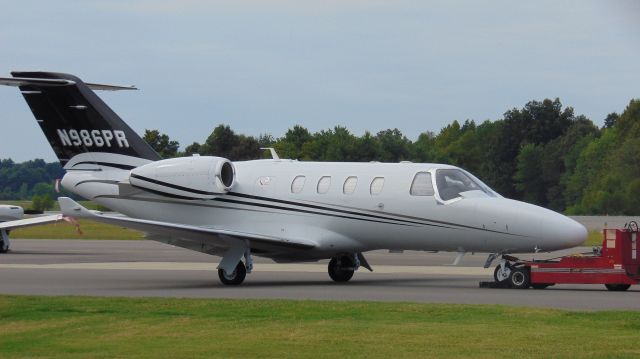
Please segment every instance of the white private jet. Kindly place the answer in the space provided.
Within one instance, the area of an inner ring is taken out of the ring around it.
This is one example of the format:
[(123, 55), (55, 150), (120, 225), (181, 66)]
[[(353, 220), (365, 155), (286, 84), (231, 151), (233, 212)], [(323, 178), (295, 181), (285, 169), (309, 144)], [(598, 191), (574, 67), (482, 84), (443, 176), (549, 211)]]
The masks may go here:
[(68, 190), (126, 215), (116, 216), (90, 211), (68, 198), (58, 198), (64, 215), (86, 218), (144, 231), (150, 239), (222, 257), (218, 267), (219, 278), (225, 284), (241, 284), (253, 267), (252, 254), (270, 258), (277, 262), (298, 262), (331, 259), (327, 270), (334, 281), (347, 282), (360, 266), (372, 270), (362, 253), (376, 249), (446, 251), (458, 252), (457, 263), (465, 252), (488, 252), (487, 268), (495, 258), (501, 258), (495, 272), (497, 280), (506, 280), (511, 272), (507, 254), (556, 250), (578, 246), (588, 234), (582, 225), (560, 214), (537, 206), (504, 198), (471, 174), (455, 166), (424, 163), (350, 163), (306, 162), (279, 158), (272, 149), (272, 159), (233, 162), (222, 157), (202, 156), (162, 159), (91, 90), (129, 90), (136, 88), (85, 83), (73, 75), (47, 72), (12, 72), (13, 78), (0, 78), (0, 84), (18, 86), (54, 151), (66, 170), (62, 185)]
[(0, 205), (0, 253), (7, 253), (10, 249), (11, 244), (9, 236), (11, 230), (31, 226), (52, 223), (60, 220), (64, 217), (61, 215), (47, 215), (29, 218), (24, 218), (25, 211), (22, 207), (14, 205)]

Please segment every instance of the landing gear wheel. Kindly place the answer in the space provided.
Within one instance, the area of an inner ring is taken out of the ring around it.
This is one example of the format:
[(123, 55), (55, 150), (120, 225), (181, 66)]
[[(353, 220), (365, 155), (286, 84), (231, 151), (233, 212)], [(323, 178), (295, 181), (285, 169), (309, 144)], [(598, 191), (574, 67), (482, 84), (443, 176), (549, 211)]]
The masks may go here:
[(348, 256), (341, 256), (339, 257), (333, 257), (330, 261), (328, 267), (328, 271), (330, 278), (336, 282), (345, 282), (349, 281), (352, 277), (355, 270), (353, 262)]
[(514, 270), (513, 268), (509, 277), (509, 284), (512, 288), (519, 289), (528, 289), (531, 284), (530, 279), (530, 275), (528, 270), (524, 268), (515, 268)]
[(226, 285), (237, 285), (241, 284), (244, 280), (246, 276), (246, 268), (243, 262), (241, 260), (232, 273), (228, 274), (222, 269), (218, 269), (218, 275), (221, 282)]
[(605, 284), (605, 287), (610, 291), (625, 291), (629, 289), (631, 285), (627, 284)]
[(6, 241), (2, 238), (5, 236), (1, 235), (0, 236), (0, 253), (6, 253), (8, 252), (10, 248), (10, 243), (9, 245), (8, 239), (10, 232), (11, 231), (6, 231), (6, 235), (7, 241)]
[(7, 253), (9, 251), (9, 247), (8, 244), (5, 243), (5, 241), (0, 239), (0, 253)]
[(546, 283), (539, 283), (537, 284), (532, 284), (531, 287), (535, 289), (540, 289), (538, 290), (544, 289), (554, 284)]
[(508, 263), (505, 265), (504, 272), (499, 264), (495, 269), (494, 272), (494, 279), (496, 283), (504, 284), (506, 280), (508, 280), (511, 273), (512, 269), (511, 265)]

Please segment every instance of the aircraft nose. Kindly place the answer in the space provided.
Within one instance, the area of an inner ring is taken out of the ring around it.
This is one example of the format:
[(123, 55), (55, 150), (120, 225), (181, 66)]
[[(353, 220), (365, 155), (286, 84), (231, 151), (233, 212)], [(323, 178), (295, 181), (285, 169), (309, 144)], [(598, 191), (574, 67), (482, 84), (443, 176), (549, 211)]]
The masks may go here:
[(528, 233), (533, 240), (535, 246), (545, 251), (550, 251), (575, 247), (584, 243), (587, 238), (587, 230), (583, 225), (572, 219), (559, 213), (544, 208), (529, 204), (519, 203), (520, 213), (520, 217), (523, 221), (523, 225), (524, 233)]
[(587, 230), (584, 226), (571, 218), (559, 215), (563, 217), (559, 222), (560, 222), (554, 230), (555, 234), (553, 237), (559, 245), (565, 248), (569, 248), (578, 246), (582, 244), (586, 241), (588, 235)]

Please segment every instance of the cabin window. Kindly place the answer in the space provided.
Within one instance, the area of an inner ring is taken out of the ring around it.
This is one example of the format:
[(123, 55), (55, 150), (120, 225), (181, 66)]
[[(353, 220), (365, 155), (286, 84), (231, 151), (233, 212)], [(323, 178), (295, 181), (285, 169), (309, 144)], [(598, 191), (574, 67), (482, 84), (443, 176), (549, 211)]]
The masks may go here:
[(380, 194), (383, 188), (384, 184), (384, 177), (375, 177), (372, 181), (370, 187), (370, 191), (371, 195), (376, 195)]
[(322, 194), (324, 194), (328, 192), (330, 185), (331, 181), (331, 177), (329, 176), (322, 176), (318, 182), (317, 187), (317, 193)]
[(434, 196), (434, 189), (432, 183), (431, 174), (428, 172), (418, 172), (415, 176), (411, 185), (410, 194), (414, 196)]
[(355, 190), (357, 183), (358, 180), (356, 176), (349, 176), (345, 181), (343, 185), (343, 193), (346, 194), (353, 194)]
[(300, 193), (302, 190), (304, 186), (306, 178), (305, 176), (299, 175), (294, 178), (291, 185), (291, 192), (294, 193)]

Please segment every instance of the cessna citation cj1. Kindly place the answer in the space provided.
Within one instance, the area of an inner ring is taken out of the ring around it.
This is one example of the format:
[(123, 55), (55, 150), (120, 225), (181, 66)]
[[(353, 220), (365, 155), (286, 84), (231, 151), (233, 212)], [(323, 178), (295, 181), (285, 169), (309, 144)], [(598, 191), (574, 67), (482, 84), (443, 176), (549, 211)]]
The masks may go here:
[(458, 252), (457, 263), (465, 252), (490, 253), (486, 266), (499, 257), (496, 273), (497, 280), (507, 280), (511, 266), (503, 254), (559, 250), (580, 245), (586, 238), (586, 228), (561, 214), (537, 206), (504, 198), (471, 174), (455, 166), (424, 163), (351, 163), (305, 162), (279, 158), (272, 149), (272, 159), (233, 162), (226, 158), (207, 156), (162, 159), (91, 90), (121, 90), (134, 88), (85, 83), (73, 75), (47, 72), (12, 72), (13, 78), (0, 78), (0, 84), (18, 87), (67, 173), (61, 182), (65, 189), (126, 215), (110, 215), (88, 210), (69, 198), (58, 198), (64, 215), (85, 218), (144, 231), (149, 239), (222, 257), (218, 267), (219, 278), (225, 284), (240, 284), (253, 267), (252, 255), (266, 257), (278, 262), (299, 262), (329, 259), (328, 274), (336, 282), (347, 282), (360, 266), (372, 270), (362, 253), (376, 249), (445, 251)]

